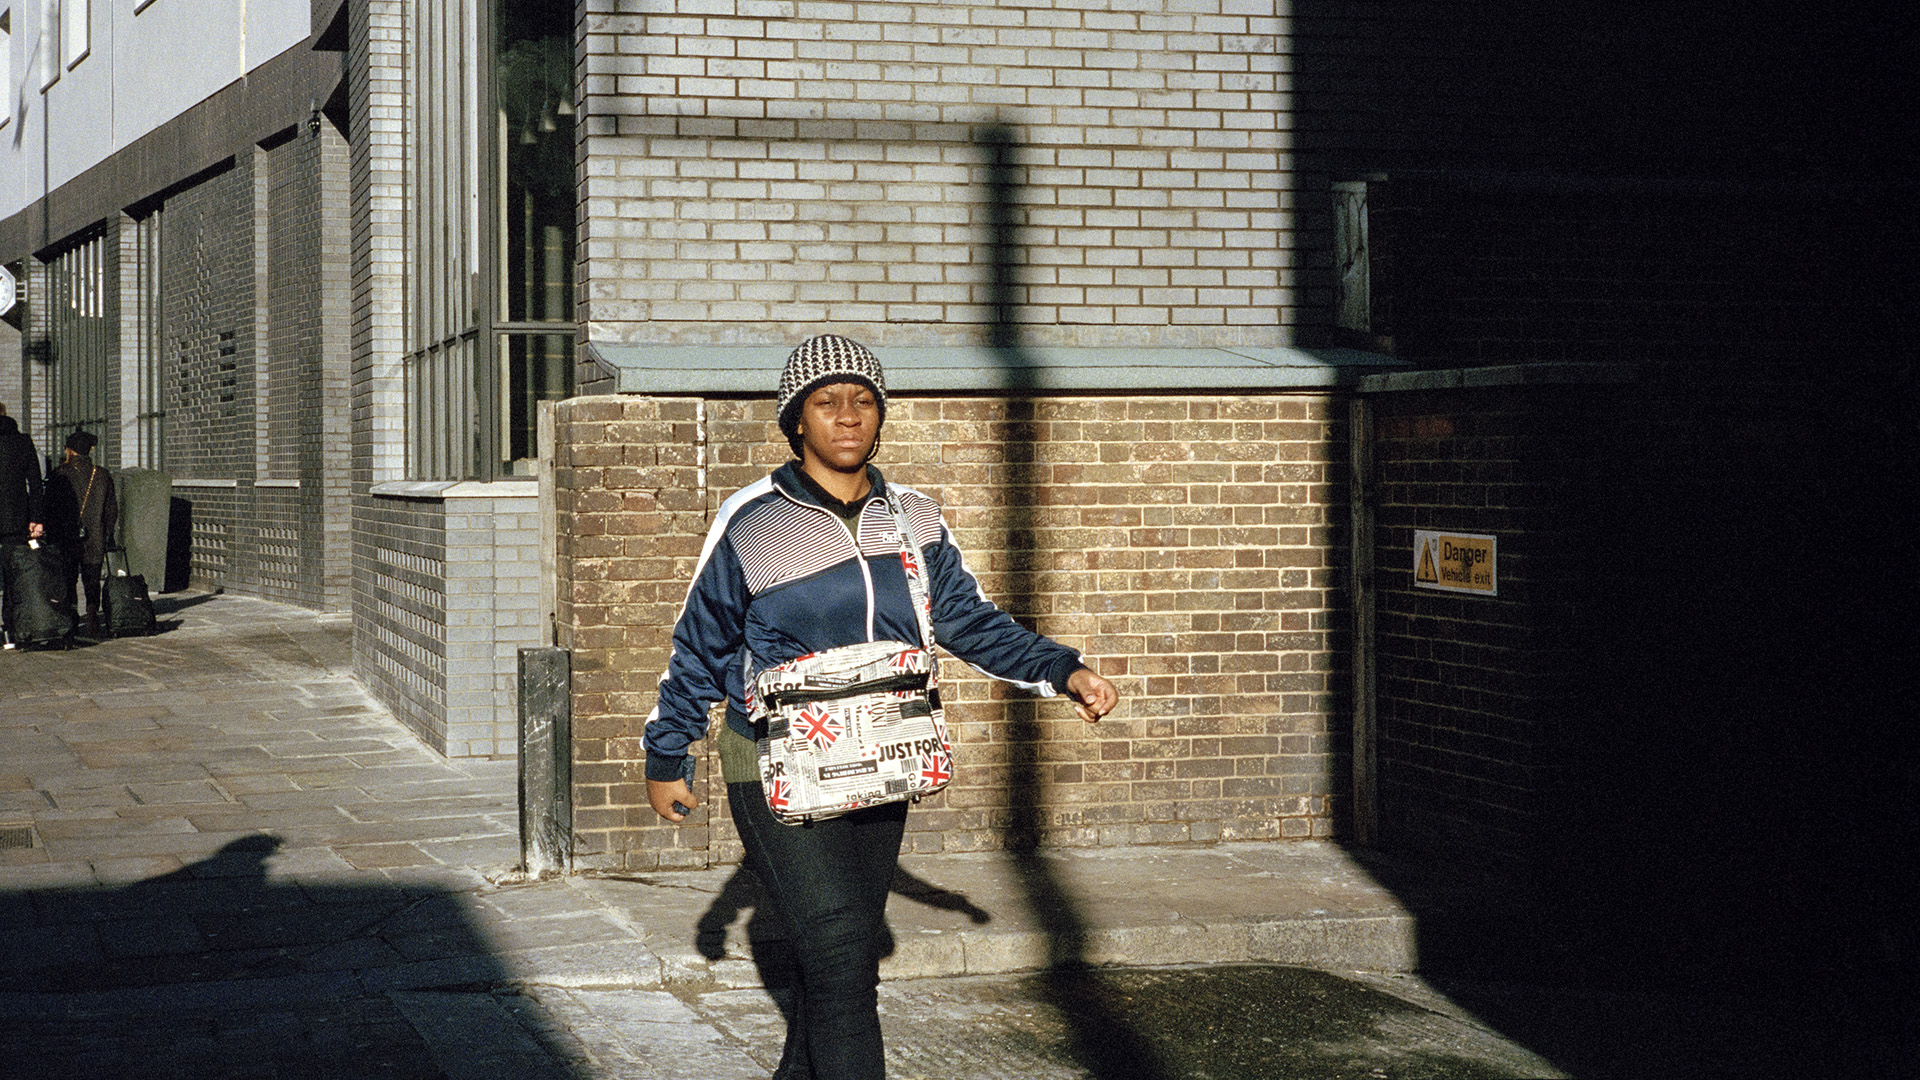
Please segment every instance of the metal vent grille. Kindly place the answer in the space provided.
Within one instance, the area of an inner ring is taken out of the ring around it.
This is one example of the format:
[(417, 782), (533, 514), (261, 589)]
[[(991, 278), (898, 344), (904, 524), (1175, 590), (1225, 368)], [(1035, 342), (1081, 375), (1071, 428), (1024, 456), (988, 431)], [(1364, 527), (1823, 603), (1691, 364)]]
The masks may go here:
[(0, 825), (0, 850), (31, 848), (35, 846), (35, 836), (31, 825)]

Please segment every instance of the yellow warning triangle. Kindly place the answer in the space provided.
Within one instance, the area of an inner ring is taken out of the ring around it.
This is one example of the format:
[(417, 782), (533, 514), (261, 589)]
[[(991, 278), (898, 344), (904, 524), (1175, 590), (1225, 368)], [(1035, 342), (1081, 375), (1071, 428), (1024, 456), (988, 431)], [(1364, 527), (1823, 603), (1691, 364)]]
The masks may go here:
[(1421, 544), (1421, 550), (1416, 575), (1416, 580), (1421, 582), (1438, 583), (1437, 569), (1432, 552), (1432, 543), (1428, 541)]

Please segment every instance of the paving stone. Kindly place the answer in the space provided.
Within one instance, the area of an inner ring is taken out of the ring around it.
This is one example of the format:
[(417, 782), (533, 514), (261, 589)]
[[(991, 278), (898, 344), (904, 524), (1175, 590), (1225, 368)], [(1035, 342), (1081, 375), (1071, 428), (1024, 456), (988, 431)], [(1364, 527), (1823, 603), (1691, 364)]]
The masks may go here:
[(179, 871), (182, 865), (176, 856), (168, 855), (155, 857), (142, 857), (108, 860), (93, 860), (92, 865), (96, 880), (103, 885), (124, 885), (159, 877)]
[(520, 1023), (491, 993), (455, 993), (424, 991), (394, 991), (389, 995), (424, 1040), (432, 1057), (450, 1080), (571, 1080), (576, 1075), (570, 1067), (555, 1059), (551, 1049)]
[(340, 857), (355, 867), (363, 869), (434, 864), (434, 860), (414, 845), (401, 843), (379, 844), (347, 844), (336, 848)]

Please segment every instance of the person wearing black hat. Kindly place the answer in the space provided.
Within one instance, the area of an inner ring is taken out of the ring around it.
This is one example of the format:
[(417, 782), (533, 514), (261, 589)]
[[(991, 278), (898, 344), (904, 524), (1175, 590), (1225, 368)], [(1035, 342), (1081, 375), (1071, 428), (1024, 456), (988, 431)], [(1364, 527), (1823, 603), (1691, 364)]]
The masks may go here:
[(100, 632), (101, 569), (117, 523), (118, 511), (114, 481), (108, 470), (95, 464), (90, 457), (98, 438), (85, 430), (75, 430), (66, 439), (62, 463), (48, 475), (48, 535), (63, 548), (69, 569), (62, 584), (65, 596), (70, 605), (77, 599), (74, 576), (77, 572), (86, 598), (85, 629), (92, 635)]
[[(769, 987), (791, 985), (787, 1037), (776, 1080), (877, 1080), (885, 1074), (876, 996), (885, 907), (904, 833), (907, 802), (883, 803), (801, 825), (784, 824), (771, 813), (756, 756), (748, 690), (759, 671), (811, 654), (868, 641), (923, 641), (914, 593), (927, 598), (934, 641), (979, 671), (1045, 696), (1065, 695), (1082, 718), (1093, 723), (1119, 704), (1115, 687), (1088, 667), (1078, 652), (1022, 627), (982, 595), (933, 499), (908, 487), (889, 484), (872, 464), (887, 408), (884, 374), (872, 352), (845, 337), (821, 334), (798, 345), (784, 367), (778, 389), (779, 427), (797, 458), (724, 500), (713, 523), (672, 638), (672, 652), (644, 731), (648, 801), (662, 818), (680, 824), (700, 802), (689, 787), (689, 745), (706, 734), (708, 707), (724, 698), (727, 716), (716, 734), (729, 807), (750, 866), (788, 937), (761, 957)], [(902, 544), (899, 521), (913, 535)]]

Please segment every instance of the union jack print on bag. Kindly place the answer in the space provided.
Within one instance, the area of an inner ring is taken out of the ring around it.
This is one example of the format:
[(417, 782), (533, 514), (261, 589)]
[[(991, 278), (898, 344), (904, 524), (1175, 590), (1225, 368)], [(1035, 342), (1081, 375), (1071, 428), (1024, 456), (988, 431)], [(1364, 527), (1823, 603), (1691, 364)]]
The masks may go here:
[(940, 710), (934, 659), (922, 648), (893, 640), (855, 644), (810, 655), (764, 671), (754, 681), (755, 726), (767, 733), (756, 745), (769, 808), (782, 823), (795, 824), (837, 816), (866, 806), (921, 797), (941, 791), (952, 779), (952, 755)]

